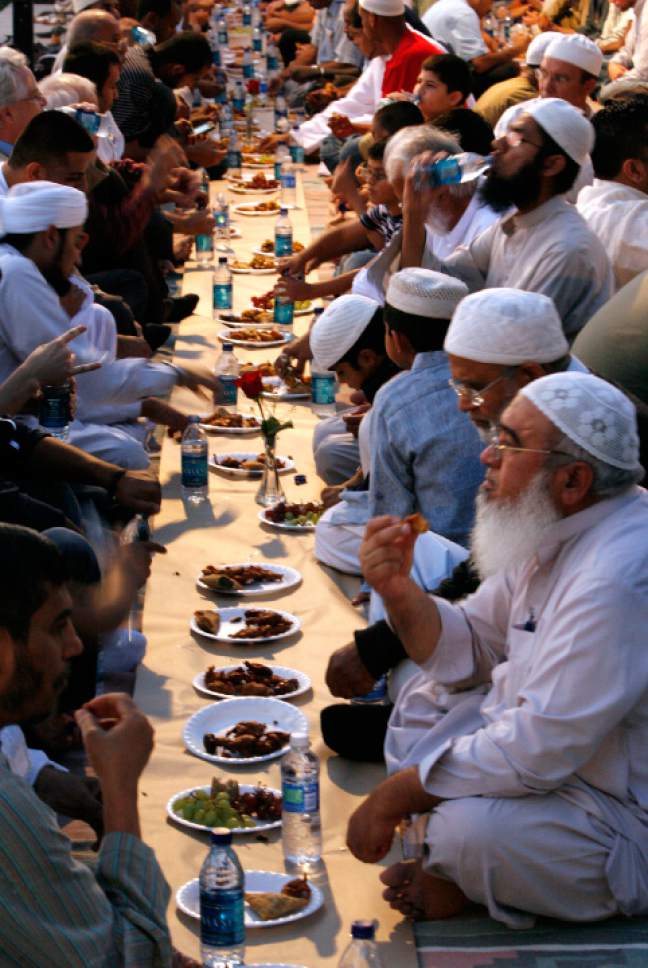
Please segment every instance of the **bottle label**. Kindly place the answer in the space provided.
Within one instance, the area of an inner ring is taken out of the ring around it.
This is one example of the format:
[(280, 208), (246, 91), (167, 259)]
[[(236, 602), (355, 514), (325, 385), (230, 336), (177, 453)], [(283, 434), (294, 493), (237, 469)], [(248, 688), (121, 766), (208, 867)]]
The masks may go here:
[(251, 62), (250, 64), (243, 64), (243, 76), (245, 79), (254, 77), (254, 66)]
[(245, 26), (250, 26), (252, 22), (251, 12), (244, 12), (243, 14), (242, 21), (242, 25)]
[(200, 234), (195, 237), (195, 245), (196, 253), (213, 253), (213, 239), (211, 234)]
[(319, 782), (316, 780), (300, 782), (284, 780), (282, 784), (283, 808), (287, 813), (297, 813), (312, 814), (319, 811)]
[(218, 34), (218, 38), (219, 44), (224, 45), (228, 45), (228, 34), (227, 30), (219, 30)]
[(292, 170), (288, 172), (282, 172), (281, 177), (281, 185), (282, 189), (286, 190), (291, 190), (296, 188), (296, 173)]
[(213, 286), (213, 309), (218, 310), (227, 310), (232, 309), (233, 301), (233, 287), (231, 283), (215, 283)]
[(213, 214), (216, 229), (225, 229), (229, 227), (229, 207), (227, 204), (226, 206), (213, 209)]
[(266, 60), (266, 65), (268, 71), (278, 70), (278, 61), (276, 56), (268, 54)]
[(293, 247), (292, 232), (291, 233), (283, 234), (275, 233), (275, 254), (277, 257), (288, 256), (292, 255), (293, 251)]
[(237, 376), (222, 375), (218, 375), (217, 382), (217, 386), (214, 397), (214, 403), (224, 406), (231, 406), (236, 405), (238, 392), (237, 381)]
[(228, 168), (235, 169), (240, 169), (241, 165), (241, 150), (235, 149), (227, 152), (226, 161)]
[(253, 43), (253, 50), (256, 52), (261, 52), (262, 50), (262, 38), (260, 37), (258, 38), (254, 38)]
[(201, 455), (187, 454), (182, 454), (182, 486), (186, 488), (197, 488), (206, 487), (208, 482), (208, 471), (207, 452)]
[(221, 57), (220, 48), (216, 48), (212, 50), (212, 62), (213, 66), (220, 67), (221, 65)]
[(311, 399), (313, 403), (321, 405), (330, 405), (335, 403), (335, 390), (336, 378), (334, 373), (327, 373), (321, 374), (317, 373), (313, 373), (311, 377)]
[(292, 325), (294, 317), (294, 303), (289, 300), (281, 300), (275, 297), (274, 306), (274, 322), (281, 325)]
[(212, 891), (200, 890), (201, 943), (205, 946), (226, 948), (244, 944), (245, 939), (243, 890), (239, 888), (231, 888)]
[(276, 180), (281, 180), (281, 174), (282, 160), (275, 160), (274, 167), (274, 176)]
[(42, 427), (55, 431), (61, 431), (65, 429), (71, 420), (70, 391), (69, 387), (62, 386), (60, 387), (49, 387), (45, 390), (41, 403), (39, 421)]
[(305, 157), (305, 152), (303, 146), (296, 144), (291, 144), (289, 148), (291, 159), (294, 163), (304, 163)]

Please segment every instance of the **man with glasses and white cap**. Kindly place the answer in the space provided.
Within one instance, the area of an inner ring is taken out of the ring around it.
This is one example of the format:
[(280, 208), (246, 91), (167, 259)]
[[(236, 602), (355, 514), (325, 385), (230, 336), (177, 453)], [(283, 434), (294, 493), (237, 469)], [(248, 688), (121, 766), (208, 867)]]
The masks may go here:
[(482, 198), (496, 211), (504, 212), (514, 206), (516, 211), (493, 224), (467, 246), (459, 246), (447, 260), (428, 260), (429, 267), (460, 277), (472, 291), (494, 287), (510, 287), (543, 293), (552, 299), (562, 320), (566, 336), (571, 341), (585, 323), (611, 295), (613, 282), (609, 260), (602, 245), (576, 210), (562, 197), (573, 185), (580, 168), (588, 159), (594, 140), (593, 126), (573, 106), (558, 98), (546, 98), (529, 102), (509, 126), (505, 135), (494, 142), (493, 162), (480, 188)]
[(546, 48), (558, 34), (554, 31), (546, 31), (533, 38), (526, 50), (525, 63), (521, 68), (518, 76), (495, 84), (482, 94), (476, 102), (474, 110), (478, 113), (494, 128), (499, 119), (508, 108), (536, 97), (538, 91), (537, 70), (541, 63)]
[[(394, 865), (382, 874), (390, 904), (412, 917), (445, 917), (460, 912), (469, 900), (487, 906), (490, 916), (513, 927), (530, 927), (537, 915), (581, 921), (648, 914), (648, 775), (644, 764), (648, 733), (648, 653), (644, 647), (648, 612), (648, 495), (634, 483), (642, 478), (634, 407), (621, 392), (592, 374), (561, 371), (525, 385), (502, 415), (491, 444), (481, 455), (487, 471), (479, 501), (472, 551), (484, 580), (476, 592), (456, 605), (425, 595), (409, 577), (415, 534), (399, 520), (385, 516), (369, 523), (361, 552), (363, 574), (385, 601), (392, 624), (421, 670), (392, 716), (386, 746), (392, 729), (411, 726), (411, 744), (391, 774), (350, 818), (348, 846), (364, 862), (377, 862), (388, 852), (396, 826), (411, 814), (420, 814), (426, 856), (420, 861)], [(481, 684), (483, 690), (443, 714), (443, 696)]]

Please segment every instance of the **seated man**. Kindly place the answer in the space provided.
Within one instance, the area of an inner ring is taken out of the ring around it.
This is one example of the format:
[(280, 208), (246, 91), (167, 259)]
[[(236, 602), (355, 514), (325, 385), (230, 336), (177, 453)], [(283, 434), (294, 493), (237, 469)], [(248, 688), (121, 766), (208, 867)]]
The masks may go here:
[(491, 86), (479, 97), (475, 105), (475, 111), (480, 114), (493, 129), (502, 115), (510, 107), (538, 96), (537, 70), (540, 66), (546, 48), (558, 34), (553, 31), (546, 31), (533, 38), (526, 51), (525, 62), (517, 77), (507, 79)]
[[(105, 836), (99, 854), (96, 874), (72, 859), (69, 840), (59, 831), (54, 813), (42, 804), (28, 784), (10, 771), (4, 752), (0, 756), (0, 798), (3, 816), (2, 914), (0, 918), (0, 943), (6, 963), (71, 968), (97, 963), (97, 952), (110, 968), (131, 965), (171, 968), (173, 956), (165, 913), (170, 892), (152, 851), (141, 841), (137, 806), (139, 777), (152, 751), (153, 735), (150, 725), (127, 695), (107, 694), (90, 702), (75, 715), (89, 756), (102, 786)], [(4, 726), (48, 716), (65, 680), (65, 662), (82, 650), (70, 618), (71, 603), (60, 553), (50, 541), (24, 528), (0, 526), (1, 605), (0, 610), (0, 725)], [(108, 719), (114, 724), (108, 733), (101, 724)]]
[[(384, 599), (391, 620), (421, 672), (405, 689), (390, 722), (386, 750), (394, 727), (404, 739), (394, 771), (350, 818), (347, 843), (358, 858), (373, 863), (387, 854), (396, 825), (408, 815), (427, 812), (424, 861), (394, 866), (383, 874), (387, 898), (398, 909), (414, 916), (447, 917), (462, 910), (468, 900), (485, 905), (493, 918), (514, 927), (532, 926), (536, 915), (582, 921), (648, 913), (648, 863), (644, 752), (648, 738), (648, 654), (645, 649), (645, 624), (648, 619), (648, 496), (634, 484), (640, 477), (635, 409), (621, 392), (589, 373), (555, 373), (527, 384), (504, 412), (482, 459), (488, 470), (479, 503), (472, 553), (484, 582), (474, 594), (455, 606), (427, 596), (408, 578), (415, 535), (399, 521), (385, 516), (370, 522), (362, 549), (363, 574)], [(461, 689), (481, 686), (484, 694), (470, 693), (460, 702)], [(447, 696), (457, 701), (444, 713)]]

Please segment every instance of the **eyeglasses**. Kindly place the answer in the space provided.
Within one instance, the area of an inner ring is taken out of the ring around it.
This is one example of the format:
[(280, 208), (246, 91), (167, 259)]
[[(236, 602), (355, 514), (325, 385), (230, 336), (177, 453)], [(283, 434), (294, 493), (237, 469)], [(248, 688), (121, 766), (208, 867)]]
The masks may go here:
[(519, 130), (509, 129), (503, 137), (509, 146), (514, 148), (519, 146), (523, 143), (526, 143), (540, 149), (544, 147), (544, 146), (525, 137)]
[(503, 380), (511, 377), (517, 368), (516, 366), (508, 366), (500, 376), (481, 389), (475, 389), (450, 378), (448, 382), (450, 386), (459, 398), (468, 402), (470, 406), (475, 408), (480, 407), (485, 403), (485, 395), (495, 386)]
[(519, 452), (536, 453), (546, 455), (556, 455), (568, 457), (572, 460), (575, 460), (574, 456), (560, 450), (532, 448), (500, 441), (500, 436), (503, 432), (508, 433), (501, 428), (495, 425), (489, 438), (487, 449), (491, 449), (495, 451), (498, 459), (500, 461), (506, 452)]

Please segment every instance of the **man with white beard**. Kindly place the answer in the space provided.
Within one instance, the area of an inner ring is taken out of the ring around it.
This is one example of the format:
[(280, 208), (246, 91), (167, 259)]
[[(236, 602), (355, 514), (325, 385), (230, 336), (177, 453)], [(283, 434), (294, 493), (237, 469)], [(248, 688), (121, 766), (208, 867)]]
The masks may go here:
[[(482, 453), (486, 470), (472, 549), (484, 583), (458, 606), (427, 596), (409, 578), (415, 534), (399, 520), (384, 516), (369, 523), (361, 552), (364, 577), (382, 595), (395, 628), (421, 672), (394, 713), (389, 729), (411, 730), (394, 773), (375, 790), (349, 821), (348, 846), (361, 861), (376, 862), (386, 855), (396, 826), (411, 814), (424, 814), (426, 857), (414, 863), (394, 865), (382, 874), (388, 900), (403, 913), (431, 918), (457, 914), (469, 900), (486, 905), (491, 917), (516, 927), (531, 926), (536, 914), (575, 921), (648, 913), (648, 772), (644, 755), (648, 738), (648, 654), (644, 646), (648, 606), (648, 496), (634, 484), (641, 477), (635, 409), (621, 392), (589, 373), (554, 373), (526, 385), (502, 415), (491, 445)], [(458, 691), (480, 683), (486, 693), (452, 705)]]

